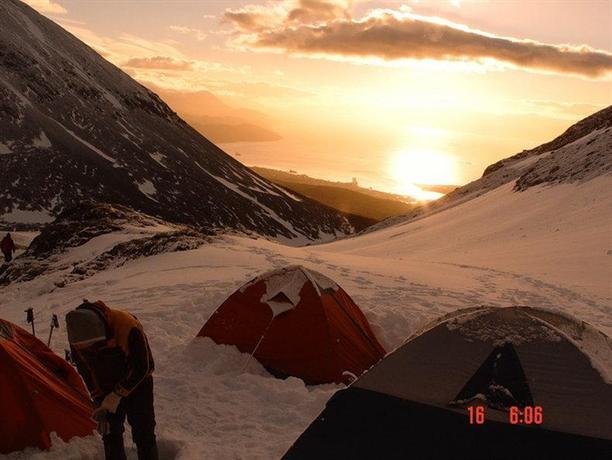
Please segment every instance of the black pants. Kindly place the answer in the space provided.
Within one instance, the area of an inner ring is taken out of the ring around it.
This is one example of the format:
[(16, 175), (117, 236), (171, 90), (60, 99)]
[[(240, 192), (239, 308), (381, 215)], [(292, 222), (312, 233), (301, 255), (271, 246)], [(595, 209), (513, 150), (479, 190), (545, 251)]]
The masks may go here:
[(6, 264), (12, 260), (12, 253), (10, 252), (3, 252)]
[(122, 399), (115, 414), (108, 414), (108, 420), (110, 427), (109, 433), (103, 437), (106, 460), (126, 460), (123, 437), (124, 429), (124, 424), (126, 416), (132, 430), (132, 438), (137, 447), (139, 460), (158, 460), (155, 431), (155, 420), (153, 398), (153, 379), (150, 375), (128, 396)]

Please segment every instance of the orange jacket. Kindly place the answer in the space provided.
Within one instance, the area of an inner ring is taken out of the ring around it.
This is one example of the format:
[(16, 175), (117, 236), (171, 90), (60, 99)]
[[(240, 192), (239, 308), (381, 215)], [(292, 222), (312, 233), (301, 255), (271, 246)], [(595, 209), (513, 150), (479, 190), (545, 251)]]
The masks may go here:
[(106, 340), (83, 349), (72, 347), (72, 352), (76, 365), (94, 400), (101, 399), (112, 391), (123, 397), (127, 396), (154, 371), (154, 362), (147, 338), (139, 321), (132, 314), (110, 308), (100, 301), (93, 303), (87, 302), (76, 308), (91, 310), (99, 314), (106, 327)]

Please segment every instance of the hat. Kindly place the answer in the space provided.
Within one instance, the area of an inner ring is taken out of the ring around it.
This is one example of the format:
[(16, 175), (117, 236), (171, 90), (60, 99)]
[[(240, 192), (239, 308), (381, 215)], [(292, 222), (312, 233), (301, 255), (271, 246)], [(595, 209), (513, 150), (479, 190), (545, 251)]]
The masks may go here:
[(94, 311), (87, 309), (77, 309), (69, 312), (66, 316), (66, 326), (69, 343), (74, 346), (81, 347), (86, 347), (95, 343), (106, 339), (106, 329), (105, 324), (99, 314)]

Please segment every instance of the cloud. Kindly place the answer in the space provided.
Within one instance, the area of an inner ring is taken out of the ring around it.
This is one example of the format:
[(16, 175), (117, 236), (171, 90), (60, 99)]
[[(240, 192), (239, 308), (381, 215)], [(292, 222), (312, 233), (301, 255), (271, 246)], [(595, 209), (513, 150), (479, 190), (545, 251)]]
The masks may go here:
[(22, 0), (26, 3), (38, 11), (42, 13), (57, 14), (66, 14), (67, 10), (63, 6), (58, 3), (54, 2), (50, 0)]
[(314, 23), (312, 22), (326, 21), (342, 17), (349, 18), (348, 9), (351, 3), (339, 1), (319, 0), (299, 0), (297, 7), (290, 10), (287, 16), (287, 21), (294, 21), (303, 23), (307, 22)]
[(251, 9), (240, 10), (240, 25), (234, 21), (235, 17), (226, 13), (226, 19), (233, 22), (242, 33), (235, 42), (243, 46), (268, 50), (279, 50), (306, 56), (335, 59), (347, 59), (359, 62), (370, 60), (386, 61), (421, 60), (455, 61), (484, 63), (495, 61), (504, 65), (531, 70), (577, 75), (593, 78), (605, 77), (612, 72), (612, 53), (585, 46), (555, 45), (529, 40), (498, 36), (473, 29), (438, 18), (419, 16), (406, 11), (388, 10), (374, 10), (360, 20), (344, 17), (317, 24), (301, 23), (292, 25), (288, 15), (282, 24), (265, 26), (250, 16)]
[(247, 5), (238, 9), (227, 9), (223, 16), (223, 22), (227, 22), (233, 24), (239, 30), (245, 32), (263, 31), (271, 29), (281, 24), (285, 19), (288, 13), (285, 3), (267, 3), (263, 5)]
[(254, 32), (268, 30), (282, 25), (299, 24), (305, 23), (314, 24), (338, 18), (349, 18), (348, 10), (352, 4), (352, 0), (285, 0), (278, 2), (268, 2), (262, 5), (249, 4), (237, 9), (227, 9), (223, 16), (223, 21), (231, 23), (243, 32)]
[(71, 21), (64, 18), (58, 20), (63, 27), (90, 46), (112, 63), (118, 66), (122, 66), (133, 57), (144, 58), (152, 58), (160, 56), (170, 57), (176, 61), (184, 61), (191, 62), (191, 59), (187, 57), (171, 43), (169, 41), (151, 40), (130, 34), (122, 33), (117, 36), (112, 37), (98, 34), (90, 29), (85, 25), (76, 21)]
[(171, 70), (184, 71), (193, 69), (193, 62), (174, 59), (174, 58), (163, 56), (156, 56), (154, 57), (136, 58), (132, 58), (123, 64), (123, 66), (133, 68), (153, 69), (164, 70)]
[(199, 41), (203, 41), (206, 37), (208, 35), (199, 29), (192, 28), (184, 26), (171, 25), (169, 28), (173, 31), (185, 35), (189, 35), (193, 37)]

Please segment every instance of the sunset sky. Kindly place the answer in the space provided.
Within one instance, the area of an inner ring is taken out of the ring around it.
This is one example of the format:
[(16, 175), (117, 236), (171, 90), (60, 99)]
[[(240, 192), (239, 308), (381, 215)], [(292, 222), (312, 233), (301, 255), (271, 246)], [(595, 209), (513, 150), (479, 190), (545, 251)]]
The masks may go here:
[[(27, 0), (29, 4), (57, 22), (135, 78), (163, 95), (209, 91), (247, 121), (275, 132), (283, 139), (270, 142), (243, 142), (220, 145), (245, 164), (289, 169), (323, 178), (349, 180), (355, 175), (362, 185), (400, 193), (418, 193), (413, 184), (462, 184), (480, 176), (484, 168), (497, 160), (549, 140), (581, 118), (612, 103), (612, 0), (592, 1), (491, 1), (249, 0), (153, 1), (143, 0)], [(193, 109), (209, 116), (205, 104)]]

